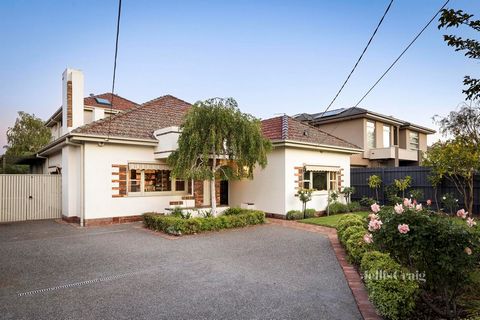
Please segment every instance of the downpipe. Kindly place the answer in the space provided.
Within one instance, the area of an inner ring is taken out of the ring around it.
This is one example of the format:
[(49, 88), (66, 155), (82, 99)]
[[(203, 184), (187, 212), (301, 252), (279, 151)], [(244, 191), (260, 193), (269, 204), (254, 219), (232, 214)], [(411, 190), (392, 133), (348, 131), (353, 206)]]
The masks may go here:
[(66, 140), (65, 144), (73, 146), (80, 147), (80, 199), (81, 197), (80, 206), (80, 225), (81, 227), (85, 227), (85, 217), (84, 196), (85, 190), (84, 185), (85, 187), (84, 179), (85, 173), (84, 175), (85, 170), (84, 151), (84, 144), (80, 143), (75, 143), (70, 141), (69, 137), (67, 137)]

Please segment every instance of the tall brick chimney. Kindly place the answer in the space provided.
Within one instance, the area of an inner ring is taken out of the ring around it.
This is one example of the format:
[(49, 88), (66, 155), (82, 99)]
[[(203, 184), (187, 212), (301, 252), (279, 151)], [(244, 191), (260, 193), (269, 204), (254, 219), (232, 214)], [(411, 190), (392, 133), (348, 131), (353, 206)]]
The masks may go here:
[(63, 133), (66, 133), (84, 124), (84, 76), (82, 71), (68, 68), (63, 73), (62, 78), (63, 84), (62, 107), (62, 111)]

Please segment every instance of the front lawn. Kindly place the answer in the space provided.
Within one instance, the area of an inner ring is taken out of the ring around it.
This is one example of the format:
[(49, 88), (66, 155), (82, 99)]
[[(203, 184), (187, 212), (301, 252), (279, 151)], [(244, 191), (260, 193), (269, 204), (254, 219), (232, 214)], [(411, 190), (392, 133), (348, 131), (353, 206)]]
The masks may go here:
[[(345, 214), (338, 214), (334, 215), (320, 217), (312, 218), (297, 221), (299, 222), (316, 225), (324, 226), (334, 228), (336, 228), (339, 220)], [(355, 214), (360, 216), (363, 217), (367, 217), (370, 212), (366, 212), (360, 211), (362, 212), (354, 212), (350, 214)]]

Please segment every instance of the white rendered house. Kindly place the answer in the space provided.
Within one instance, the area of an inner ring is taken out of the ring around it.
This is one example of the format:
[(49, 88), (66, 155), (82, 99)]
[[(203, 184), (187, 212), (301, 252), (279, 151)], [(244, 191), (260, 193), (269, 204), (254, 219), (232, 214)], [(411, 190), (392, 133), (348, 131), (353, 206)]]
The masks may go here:
[[(180, 125), (191, 104), (169, 95), (163, 96), (139, 105), (116, 95), (105, 94), (84, 98), (83, 72), (67, 68), (63, 74), (63, 96), (62, 107), (45, 123), (53, 132), (53, 141), (37, 153), (38, 163), (31, 168), (35, 173), (62, 174), (62, 214), (65, 220), (78, 222), (87, 225), (138, 220), (143, 212), (164, 212), (173, 206), (189, 208), (210, 207), (210, 190), (208, 181), (187, 181), (172, 177), (165, 158), (176, 148)], [(357, 146), (286, 116), (282, 116), (261, 121), (264, 135), (272, 141), (274, 148), (268, 156), (268, 166), (264, 169), (256, 168), (253, 180), (229, 181), (216, 181), (217, 201), (221, 206), (244, 206), (248, 204), (273, 216), (284, 217), (289, 210), (301, 208), (301, 203), (295, 195), (299, 187), (307, 187), (317, 189), (309, 206), (319, 211), (325, 210), (329, 191), (349, 186), (350, 180), (350, 155), (362, 152)]]

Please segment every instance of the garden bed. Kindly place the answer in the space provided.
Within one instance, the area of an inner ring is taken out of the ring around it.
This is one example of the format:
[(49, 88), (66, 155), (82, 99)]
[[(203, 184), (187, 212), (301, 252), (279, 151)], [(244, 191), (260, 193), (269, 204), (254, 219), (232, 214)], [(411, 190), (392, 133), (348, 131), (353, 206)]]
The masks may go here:
[(225, 229), (238, 228), (265, 223), (265, 214), (263, 211), (243, 209), (231, 208), (225, 214), (215, 217), (206, 217), (202, 218), (198, 217), (194, 218), (187, 218), (169, 215), (164, 215), (153, 213), (145, 213), (143, 216), (143, 222), (145, 227), (155, 231), (160, 231), (172, 235), (178, 236)]

